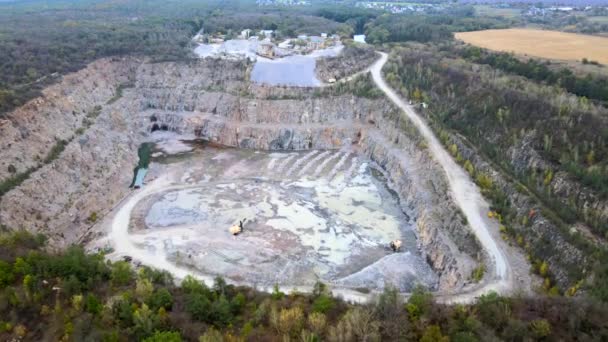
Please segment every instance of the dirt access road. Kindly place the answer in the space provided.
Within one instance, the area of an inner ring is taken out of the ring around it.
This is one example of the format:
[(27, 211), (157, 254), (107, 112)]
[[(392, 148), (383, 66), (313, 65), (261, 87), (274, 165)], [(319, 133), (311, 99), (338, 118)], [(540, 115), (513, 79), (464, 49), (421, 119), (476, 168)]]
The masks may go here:
[(391, 88), (387, 84), (383, 78), (381, 71), (389, 56), (385, 53), (379, 52), (380, 57), (370, 70), (376, 84), (396, 106), (400, 108), (411, 122), (415, 125), (427, 143), (428, 149), (433, 157), (441, 166), (446, 174), (452, 198), (461, 209), (466, 217), (472, 230), (489, 256), (492, 264), (486, 268), (493, 273), (487, 276), (486, 283), (471, 291), (458, 294), (438, 294), (438, 299), (447, 302), (470, 302), (480, 295), (492, 291), (503, 294), (513, 293), (516, 282), (508, 256), (505, 252), (506, 247), (499, 234), (498, 221), (486, 217), (490, 206), (482, 196), (478, 188), (468, 175), (452, 158), (434, 134), (424, 119)]

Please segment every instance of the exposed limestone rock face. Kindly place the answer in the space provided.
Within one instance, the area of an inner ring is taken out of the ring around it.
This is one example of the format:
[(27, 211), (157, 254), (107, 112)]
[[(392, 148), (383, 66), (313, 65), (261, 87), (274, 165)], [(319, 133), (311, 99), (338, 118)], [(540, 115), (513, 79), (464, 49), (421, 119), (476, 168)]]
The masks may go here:
[(54, 246), (63, 246), (78, 242), (94, 222), (93, 217), (101, 217), (128, 193), (128, 188), (133, 176), (132, 170), (137, 160), (137, 149), (144, 136), (133, 134), (134, 126), (130, 116), (137, 109), (132, 107), (126, 97), (111, 105), (104, 107), (94, 125), (68, 145), (59, 158), (31, 175), (22, 185), (3, 196), (0, 202), (0, 222), (8, 227), (25, 228), (29, 230), (43, 232)]
[[(380, 113), (393, 109), (389, 106), (372, 100), (346, 96), (322, 98), (309, 98), (305, 100), (281, 100), (247, 99), (219, 93), (208, 93), (197, 107), (202, 112), (176, 112), (153, 110), (148, 110), (149, 120), (144, 120), (149, 131), (160, 129), (173, 131), (183, 134), (191, 134), (224, 145), (261, 149), (282, 150), (298, 150), (314, 148), (333, 148), (358, 142), (358, 134), (373, 112)], [(225, 102), (217, 102), (219, 98)]]
[[(559, 201), (565, 206), (575, 206), (582, 214), (586, 222), (591, 222), (600, 227), (602, 222), (608, 222), (608, 200), (604, 198), (591, 188), (583, 186), (580, 181), (573, 180), (567, 173), (562, 171), (554, 174), (552, 181), (548, 185), (551, 191), (552, 196), (555, 200)], [(544, 175), (555, 168), (544, 158), (538, 154), (537, 149), (531, 148), (534, 138), (533, 134), (529, 134), (516, 145), (509, 149), (509, 161), (517, 173), (524, 174), (529, 174), (536, 173), (540, 175)]]
[[(458, 150), (464, 159), (470, 160), (475, 169), (489, 175), (494, 183), (504, 192), (511, 204), (517, 211), (518, 221), (510, 223), (510, 227), (520, 234), (524, 242), (533, 253), (535, 257), (547, 262), (552, 275), (562, 288), (567, 288), (587, 276), (589, 270), (584, 270), (581, 265), (588, 264), (582, 251), (565, 237), (566, 232), (546, 218), (542, 210), (538, 205), (536, 200), (516, 189), (515, 185), (510, 183), (475, 151), (456, 136), (450, 136), (450, 143), (458, 145)], [(540, 158), (535, 158), (531, 152), (530, 157), (524, 164), (542, 168), (543, 165)], [(577, 225), (568, 228), (571, 232), (575, 230), (588, 229)]]
[[(147, 139), (152, 131), (172, 131), (187, 137), (198, 137), (229, 146), (270, 150), (336, 149), (347, 146), (359, 151), (383, 168), (391, 186), (399, 196), (402, 208), (417, 223), (419, 243), (429, 262), (440, 274), (440, 290), (453, 289), (466, 284), (472, 270), (483, 256), (478, 245), (446, 191), (444, 175), (422, 146), (414, 130), (403, 129), (403, 123), (390, 103), (383, 98), (369, 99), (346, 95), (331, 96), (314, 89), (274, 88), (250, 85), (247, 81), (250, 65), (246, 62), (211, 60), (187, 62), (147, 63), (131, 60), (102, 60), (77, 73), (66, 76), (62, 82), (46, 90), (44, 98), (35, 100), (10, 114), (11, 124), (0, 137), (2, 169), (0, 175), (6, 177), (9, 163), (13, 163), (20, 172), (36, 164), (34, 156), (46, 154), (55, 140), (74, 138), (56, 160), (33, 173), (30, 178), (2, 198), (0, 204), (0, 223), (13, 228), (22, 227), (47, 234), (55, 247), (84, 240), (96, 217), (102, 217), (128, 194), (139, 145)], [(82, 132), (78, 131), (87, 113), (96, 106), (102, 106), (91, 127)], [(108, 104), (119, 84), (132, 81), (136, 87), (124, 90), (121, 98)]]
[(363, 138), (361, 144), (363, 153), (387, 171), (393, 189), (399, 194), (404, 211), (412, 213), (417, 222), (419, 245), (434, 269), (440, 274), (439, 290), (454, 288), (464, 285), (472, 271), (477, 265), (477, 257), (481, 258), (481, 249), (471, 231), (462, 222), (462, 216), (451, 203), (441, 169), (418, 145), (418, 136), (406, 136), (382, 118), (377, 123), (377, 129), (369, 130)]
[(40, 160), (44, 159), (58, 140), (68, 140), (74, 135), (74, 131), (80, 127), (87, 114), (94, 110), (95, 106), (103, 105), (114, 95), (118, 85), (127, 82), (134, 76), (134, 72), (137, 62), (132, 59), (100, 59), (80, 71), (65, 76), (60, 82), (45, 89), (42, 96), (34, 99), (6, 115), (6, 119), (0, 126), (0, 182), (13, 175), (39, 165)]
[[(225, 101), (222, 95), (226, 94), (245, 95), (248, 86), (247, 77), (247, 71), (250, 66), (247, 61), (231, 61), (215, 59), (208, 59), (177, 63), (161, 63), (143, 64), (138, 68), (136, 86), (138, 90), (137, 100), (140, 101), (142, 109), (161, 109), (173, 111), (194, 111), (205, 112), (218, 106), (228, 111), (233, 102), (229, 100)], [(221, 90), (221, 95), (217, 96), (214, 90)]]
[(357, 44), (353, 44), (345, 47), (343, 52), (337, 56), (320, 58), (317, 62), (316, 71), (318, 78), (325, 82), (333, 79), (335, 81), (354, 74), (365, 69), (375, 61), (378, 57), (373, 47), (371, 46)]

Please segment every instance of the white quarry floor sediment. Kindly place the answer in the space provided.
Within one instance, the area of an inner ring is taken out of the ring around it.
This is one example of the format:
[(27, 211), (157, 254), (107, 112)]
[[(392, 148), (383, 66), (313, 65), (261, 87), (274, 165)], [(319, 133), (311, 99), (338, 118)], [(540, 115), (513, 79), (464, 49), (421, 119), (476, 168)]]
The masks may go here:
[[(321, 280), (346, 290), (343, 294), (349, 293), (348, 288), (367, 288), (380, 291), (384, 286), (393, 285), (406, 292), (418, 284), (434, 287), (438, 277), (421, 256), (417, 248), (412, 225), (384, 184), (372, 175), (369, 162), (348, 151), (320, 151), (269, 153), (229, 149), (206, 151), (178, 163), (158, 165), (156, 172), (159, 177), (131, 196), (118, 210), (113, 219), (111, 236), (117, 255), (128, 255), (142, 263), (167, 270), (181, 278), (190, 272), (207, 281), (219, 274), (232, 283), (270, 287), (275, 284), (303, 288)], [(405, 241), (402, 252), (396, 257), (388, 247), (388, 243), (396, 238)], [(243, 233), (235, 237), (230, 235), (227, 228), (246, 218)]]

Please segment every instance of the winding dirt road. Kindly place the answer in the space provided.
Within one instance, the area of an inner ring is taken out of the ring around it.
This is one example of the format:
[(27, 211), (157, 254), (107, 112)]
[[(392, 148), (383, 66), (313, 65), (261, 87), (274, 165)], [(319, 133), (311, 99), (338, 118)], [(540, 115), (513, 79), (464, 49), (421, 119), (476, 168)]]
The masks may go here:
[(441, 166), (445, 172), (453, 199), (463, 212), (467, 219), (472, 230), (491, 259), (494, 273), (489, 282), (473, 291), (459, 294), (438, 296), (448, 302), (469, 302), (479, 295), (492, 291), (503, 293), (510, 292), (514, 286), (514, 281), (510, 266), (502, 248), (497, 244), (496, 239), (498, 235), (498, 225), (496, 221), (488, 218), (489, 205), (482, 196), (478, 188), (468, 175), (452, 158), (439, 141), (423, 118), (392, 89), (387, 84), (383, 78), (381, 71), (388, 59), (388, 54), (379, 52), (381, 56), (370, 69), (375, 83), (397, 107), (401, 109), (407, 117), (416, 127), (426, 141), (432, 156)]

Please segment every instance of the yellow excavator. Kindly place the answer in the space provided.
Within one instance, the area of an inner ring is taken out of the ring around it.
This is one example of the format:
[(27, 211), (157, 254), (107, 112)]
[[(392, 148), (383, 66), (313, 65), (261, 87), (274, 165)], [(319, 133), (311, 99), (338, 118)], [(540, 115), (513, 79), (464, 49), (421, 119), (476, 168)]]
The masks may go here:
[(239, 235), (243, 230), (243, 226), (246, 219), (244, 219), (239, 221), (238, 225), (234, 225), (229, 228), (229, 232), (234, 236)]
[(399, 252), (401, 248), (402, 244), (402, 241), (398, 239), (391, 241), (389, 245), (393, 252)]

